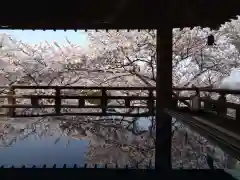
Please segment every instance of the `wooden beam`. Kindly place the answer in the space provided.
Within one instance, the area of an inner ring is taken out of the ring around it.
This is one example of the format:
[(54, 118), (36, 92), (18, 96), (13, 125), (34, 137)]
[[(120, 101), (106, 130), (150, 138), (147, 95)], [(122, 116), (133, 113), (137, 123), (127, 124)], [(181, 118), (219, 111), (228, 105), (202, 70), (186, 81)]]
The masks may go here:
[(112, 23), (116, 22), (117, 18), (118, 19), (121, 14), (122, 16), (122, 14), (127, 7), (127, 4), (130, 2), (127, 0), (121, 0), (115, 4), (117, 4), (117, 6), (114, 13), (107, 18), (106, 21), (108, 23)]
[(157, 74), (156, 93), (157, 97), (156, 108), (156, 141), (155, 168), (159, 170), (169, 170), (172, 168), (171, 165), (171, 131), (172, 117), (168, 115), (168, 114), (164, 112), (164, 108), (171, 108), (172, 92), (172, 29), (170, 25), (166, 24), (166, 25), (163, 29), (157, 30)]
[[(162, 18), (158, 15), (161, 10), (165, 8), (165, 0), (156, 1), (150, 0), (146, 1), (128, 0), (120, 0), (114, 1), (106, 0), (102, 1), (82, 0), (81, 3), (82, 7), (80, 12), (78, 3), (71, 3), (67, 6), (63, 3), (58, 2), (58, 7), (48, 5), (47, 7), (45, 3), (39, 3), (37, 12), (34, 5), (26, 4), (21, 1), (16, 6), (20, 8), (13, 11), (19, 16), (10, 16), (6, 18), (5, 16), (0, 16), (0, 28), (9, 29), (48, 29), (52, 30), (81, 29), (147, 29), (164, 28), (165, 24), (160, 22)], [(171, 1), (171, 11), (170, 11), (172, 18), (171, 22), (175, 28), (179, 28), (199, 26), (206, 27), (217, 28), (224, 22), (236, 17), (240, 12), (239, 8), (240, 4), (240, 1), (231, 0), (225, 1), (210, 0), (168, 0), (167, 4)], [(1, 9), (1, 14), (7, 14), (9, 10), (6, 8)], [(5, 7), (11, 6), (11, 0), (9, 5), (5, 4)], [(136, 9), (138, 11), (132, 11)]]

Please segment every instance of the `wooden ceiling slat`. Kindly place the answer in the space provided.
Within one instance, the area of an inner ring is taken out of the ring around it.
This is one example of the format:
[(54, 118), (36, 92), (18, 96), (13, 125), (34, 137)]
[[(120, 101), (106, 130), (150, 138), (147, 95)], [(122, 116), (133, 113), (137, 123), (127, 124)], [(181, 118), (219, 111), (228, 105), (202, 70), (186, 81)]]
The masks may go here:
[[(123, 9), (119, 11), (120, 0), (111, 1), (109, 0), (83, 0), (75, 2), (61, 3), (50, 5), (43, 4), (44, 2), (35, 5), (22, 3), (16, 8), (10, 12), (9, 8), (1, 9), (2, 16), (0, 16), (0, 25), (7, 26), (11, 29), (90, 29), (114, 29), (118, 28), (131, 29), (144, 29), (151, 28), (149, 29), (161, 28), (165, 22), (160, 22), (159, 17), (161, 13), (159, 12), (161, 4), (164, 0), (155, 1), (151, 0), (131, 0), (124, 4)], [(171, 23), (173, 27), (189, 27), (198, 26), (215, 28), (232, 18), (236, 18), (237, 15), (240, 15), (240, 1), (232, 0), (225, 1), (213, 0), (169, 0), (172, 7), (168, 7), (172, 17)], [(112, 22), (106, 22), (107, 19), (112, 19)], [(121, 13), (116, 13), (117, 11)]]

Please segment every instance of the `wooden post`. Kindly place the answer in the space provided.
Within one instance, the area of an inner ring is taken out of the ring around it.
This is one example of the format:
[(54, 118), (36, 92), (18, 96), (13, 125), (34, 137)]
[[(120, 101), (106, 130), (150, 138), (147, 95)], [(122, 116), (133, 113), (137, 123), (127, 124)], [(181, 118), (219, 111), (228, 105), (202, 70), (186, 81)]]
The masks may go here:
[[(212, 111), (213, 110), (212, 103), (204, 101), (204, 107), (203, 107), (205, 111)], [(211, 100), (212, 99), (210, 95), (209, 94), (203, 98), (208, 98), (206, 99)]]
[(85, 99), (81, 98), (79, 98), (78, 101), (78, 107), (80, 108), (85, 106)]
[(33, 107), (38, 107), (39, 105), (39, 99), (36, 97), (32, 97), (31, 99), (31, 103)]
[(200, 93), (198, 89), (196, 89), (196, 94), (191, 96), (190, 97), (190, 107), (191, 111), (196, 112), (198, 112), (201, 108)]
[(131, 104), (131, 100), (129, 98), (125, 98), (124, 100), (125, 104), (125, 107), (128, 108), (129, 108)]
[[(9, 97), (8, 98), (8, 105), (15, 105), (16, 103), (16, 99), (13, 97), (10, 96), (14, 96), (15, 94), (15, 89), (12, 87), (10, 87), (8, 94), (10, 97)], [(15, 116), (15, 108), (9, 108), (7, 114), (8, 116), (13, 117)]]
[(154, 116), (155, 112), (154, 114), (154, 101), (153, 90), (149, 90), (149, 99), (147, 100), (148, 112), (150, 116)]
[(107, 95), (106, 90), (104, 87), (102, 90), (102, 96), (101, 100), (102, 112), (104, 114), (106, 114), (107, 98)]
[(218, 99), (218, 100), (220, 104), (217, 104), (217, 113), (220, 115), (226, 115), (227, 114), (226, 101), (226, 94), (222, 93), (221, 93)]
[(56, 95), (55, 100), (55, 110), (56, 114), (60, 115), (61, 113), (61, 98), (60, 97), (61, 93), (61, 89), (58, 87), (56, 87), (55, 90), (55, 97)]
[[(171, 108), (172, 96), (172, 28), (169, 24), (165, 24), (163, 28), (157, 31), (157, 71), (156, 94), (156, 100), (157, 98), (156, 107), (156, 141), (155, 148), (156, 146), (155, 157), (155, 168), (158, 170), (171, 170), (171, 148), (172, 120), (171, 116), (164, 112), (164, 108)], [(167, 21), (171, 21), (170, 19)]]

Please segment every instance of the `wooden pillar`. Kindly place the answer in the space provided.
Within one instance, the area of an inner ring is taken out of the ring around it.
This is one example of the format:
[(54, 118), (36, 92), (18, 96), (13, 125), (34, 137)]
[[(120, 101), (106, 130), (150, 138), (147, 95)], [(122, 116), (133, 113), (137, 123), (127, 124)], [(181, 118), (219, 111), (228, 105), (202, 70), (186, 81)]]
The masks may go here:
[(171, 170), (171, 141), (172, 121), (172, 117), (164, 112), (164, 108), (170, 108), (172, 103), (172, 45), (172, 29), (170, 25), (167, 25), (160, 29), (157, 30), (157, 74), (156, 93), (157, 97), (156, 108), (156, 141), (155, 168), (159, 170)]

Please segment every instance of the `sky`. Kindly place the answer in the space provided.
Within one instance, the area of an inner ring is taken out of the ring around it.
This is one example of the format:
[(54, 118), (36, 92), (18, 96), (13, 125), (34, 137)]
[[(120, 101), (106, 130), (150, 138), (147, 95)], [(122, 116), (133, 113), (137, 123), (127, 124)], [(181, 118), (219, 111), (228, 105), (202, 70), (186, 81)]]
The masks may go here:
[(80, 45), (84, 47), (87, 47), (88, 45), (87, 33), (84, 31), (78, 31), (76, 32), (72, 30), (65, 31), (61, 30), (54, 31), (52, 30), (45, 30), (47, 31), (38, 30), (32, 31), (34, 30), (0, 30), (0, 34), (3, 33), (9, 34), (10, 35), (14, 38), (21, 41), (32, 45), (47, 41), (50, 43), (55, 41), (60, 44), (62, 45), (66, 43), (66, 37), (74, 44)]

